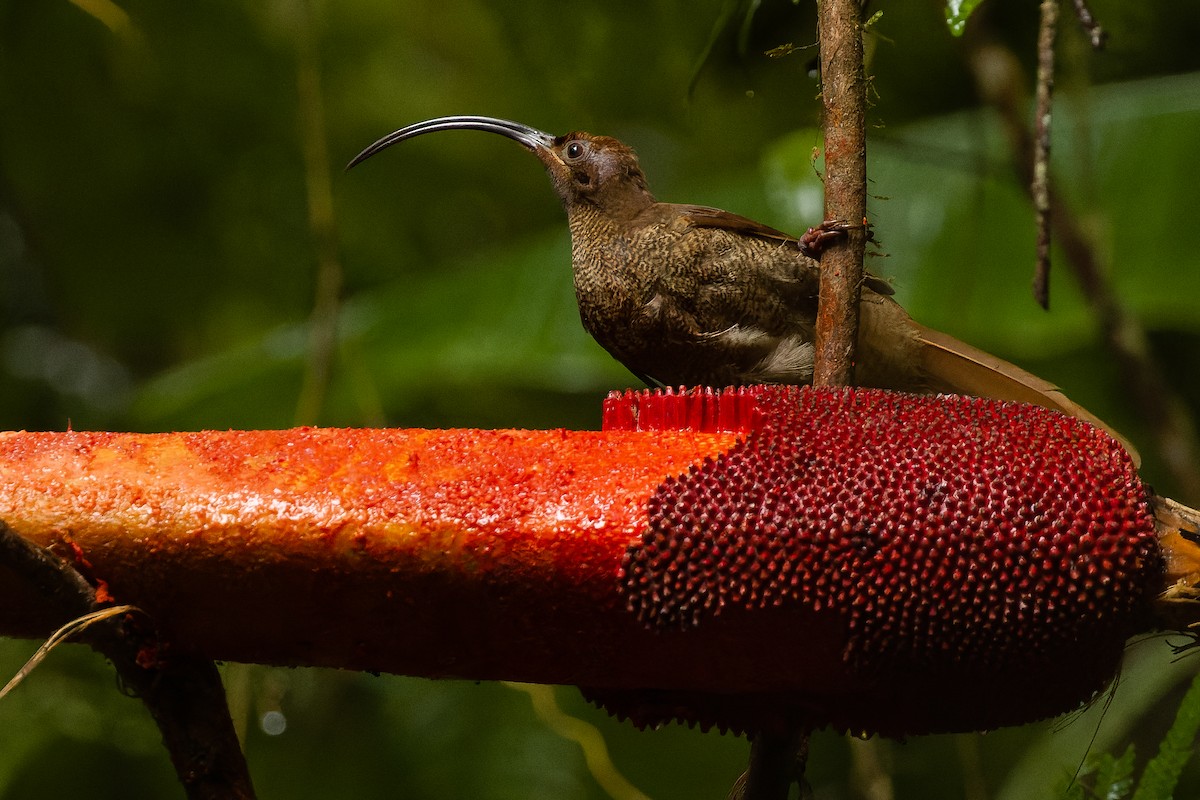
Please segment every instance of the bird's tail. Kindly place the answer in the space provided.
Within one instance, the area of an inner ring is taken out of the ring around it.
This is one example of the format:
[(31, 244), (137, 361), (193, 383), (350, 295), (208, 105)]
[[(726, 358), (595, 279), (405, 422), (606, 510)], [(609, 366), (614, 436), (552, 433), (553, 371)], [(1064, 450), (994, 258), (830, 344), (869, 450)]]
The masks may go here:
[(1012, 364), (938, 331), (913, 323), (916, 327), (923, 370), (933, 390), (1034, 404), (1080, 418), (1102, 429), (1121, 442), (1140, 467), (1140, 456), (1130, 443), (1101, 419), (1070, 399), (1055, 385)]

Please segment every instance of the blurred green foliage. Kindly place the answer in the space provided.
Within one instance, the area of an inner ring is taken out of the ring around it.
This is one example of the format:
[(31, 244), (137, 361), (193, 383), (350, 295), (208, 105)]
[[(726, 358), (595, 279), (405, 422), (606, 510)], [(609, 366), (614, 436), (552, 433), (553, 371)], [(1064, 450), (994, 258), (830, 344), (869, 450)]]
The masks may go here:
[[(314, 339), (310, 330), (321, 233), (310, 221), (310, 193), (323, 191), (305, 147), (333, 172), (331, 195), (342, 301), (317, 423), (340, 425), (594, 427), (605, 391), (634, 381), (580, 330), (571, 288), (565, 219), (536, 162), (509, 141), (470, 133), (421, 138), (342, 175), (341, 164), (381, 134), (413, 121), (451, 113), (497, 114), (559, 133), (576, 127), (615, 135), (635, 145), (659, 198), (721, 206), (797, 231), (819, 219), (813, 3), (634, 0), (569, 5), (540, 0), (306, 4), (300, 0), (205, 3), (0, 1), (0, 428), (151, 430), (291, 426)], [(1141, 445), (1149, 435), (1059, 257), (1048, 315), (1029, 300), (1034, 228), (991, 113), (977, 109), (961, 40), (947, 32), (944, 3), (878, 2), (885, 14), (872, 26), (871, 207), (883, 256), (869, 266), (890, 279), (914, 316), (1054, 379)], [(1200, 6), (1093, 2), (1111, 37), (1105, 53), (1086, 52), (1065, 20), (1054, 160), (1061, 184), (1107, 261), (1121, 297), (1146, 325), (1173, 387), (1194, 415), (1200, 407), (1200, 260), (1191, 236), (1200, 112)], [(557, 737), (535, 717), (527, 697), (502, 686), (231, 666), (227, 674), (262, 797), (602, 798), (577, 746)], [(1066, 721), (966, 737), (929, 737), (871, 748), (903, 798), (959, 798), (979, 785), (993, 798), (1048, 798), (1089, 752), (1155, 751), (1194, 663), (1171, 664), (1161, 639), (1134, 648), (1114, 698)], [(108, 668), (87, 650), (63, 648), (0, 706), (0, 796), (182, 796), (141, 705), (114, 692)], [(642, 733), (602, 716), (564, 688), (559, 702), (601, 730), (619, 770), (652, 798), (721, 797), (745, 763), (744, 741), (677, 728)], [(828, 733), (816, 736), (808, 774), (819, 798), (865, 797), (855, 767), (867, 762), (860, 747)], [(983, 3), (971, 22), (1032, 63), (1037, 3)], [(32, 644), (0, 643), (0, 675), (14, 673)], [(1146, 476), (1169, 495), (1173, 485), (1147, 446)], [(303, 69), (320, 75), (319, 105), (298, 88)], [(271, 736), (258, 725), (268, 711), (283, 711), (287, 730)], [(1200, 776), (1190, 764), (1176, 797), (1200, 793)]]
[(1136, 757), (1135, 747), (1131, 742), (1118, 758), (1107, 752), (1088, 757), (1076, 780), (1064, 782), (1063, 800), (1085, 800), (1102, 797), (1108, 800), (1169, 800), (1176, 796), (1176, 787), (1184, 766), (1191, 760), (1200, 724), (1200, 675), (1192, 681), (1181, 702), (1175, 719), (1162, 741), (1156, 754), (1145, 766), (1139, 779), (1134, 776)]

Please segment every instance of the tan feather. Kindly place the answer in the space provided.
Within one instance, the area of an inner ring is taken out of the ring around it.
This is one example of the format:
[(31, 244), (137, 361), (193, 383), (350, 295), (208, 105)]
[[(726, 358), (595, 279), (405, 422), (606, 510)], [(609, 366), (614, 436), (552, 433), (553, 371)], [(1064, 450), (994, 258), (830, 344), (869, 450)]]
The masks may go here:
[(1035, 404), (1082, 419), (1105, 431), (1122, 443), (1139, 467), (1140, 456), (1129, 441), (1102, 420), (1069, 398), (1055, 385), (1017, 366), (945, 334), (914, 322), (921, 348), (920, 355), (923, 370), (933, 390)]

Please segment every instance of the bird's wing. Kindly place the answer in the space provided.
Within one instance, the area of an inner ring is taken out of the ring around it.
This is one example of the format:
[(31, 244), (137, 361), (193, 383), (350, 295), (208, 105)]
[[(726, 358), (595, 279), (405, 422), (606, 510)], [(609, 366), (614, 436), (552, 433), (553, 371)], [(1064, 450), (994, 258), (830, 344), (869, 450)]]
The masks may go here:
[(1103, 429), (1123, 444), (1138, 465), (1141, 458), (1132, 444), (1106, 423), (1069, 398), (1055, 385), (1019, 367), (943, 333), (913, 322), (913, 327), (921, 347), (920, 355), (924, 372), (935, 384), (931, 389), (1035, 404), (1077, 417)]
[[(692, 226), (702, 228), (716, 228), (747, 236), (779, 242), (794, 248), (799, 252), (804, 253), (803, 243), (796, 237), (746, 217), (713, 207), (685, 204), (679, 204), (674, 206), (682, 219)], [(894, 294), (894, 288), (887, 282), (867, 272), (864, 276), (864, 284), (876, 293), (889, 296)]]
[(719, 228), (750, 236), (780, 241), (794, 246), (799, 250), (801, 243), (799, 239), (788, 234), (743, 216), (712, 207), (683, 204), (676, 206), (680, 216), (690, 224), (699, 227)]

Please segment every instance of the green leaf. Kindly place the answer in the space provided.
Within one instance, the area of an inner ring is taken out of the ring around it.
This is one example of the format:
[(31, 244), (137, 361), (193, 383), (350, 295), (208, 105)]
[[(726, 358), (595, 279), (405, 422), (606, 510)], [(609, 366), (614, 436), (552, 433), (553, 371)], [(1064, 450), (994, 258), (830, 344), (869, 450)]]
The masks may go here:
[(966, 21), (982, 0), (947, 0), (945, 11), (946, 21), (951, 33), (958, 36), (964, 32)]
[(1133, 744), (1129, 744), (1124, 752), (1118, 759), (1109, 754), (1104, 754), (1096, 759), (1094, 787), (1094, 796), (1106, 800), (1123, 800), (1128, 797), (1133, 785), (1133, 774), (1135, 751)]
[(1147, 765), (1132, 800), (1171, 800), (1184, 766), (1192, 756), (1194, 744), (1200, 727), (1200, 674), (1193, 681), (1183, 699), (1174, 722), (1161, 743), (1159, 752)]
[(1133, 787), (1132, 776), (1136, 751), (1131, 743), (1118, 759), (1109, 753), (1103, 753), (1089, 756), (1078, 775), (1065, 779), (1064, 784), (1058, 791), (1063, 800), (1125, 800)]

